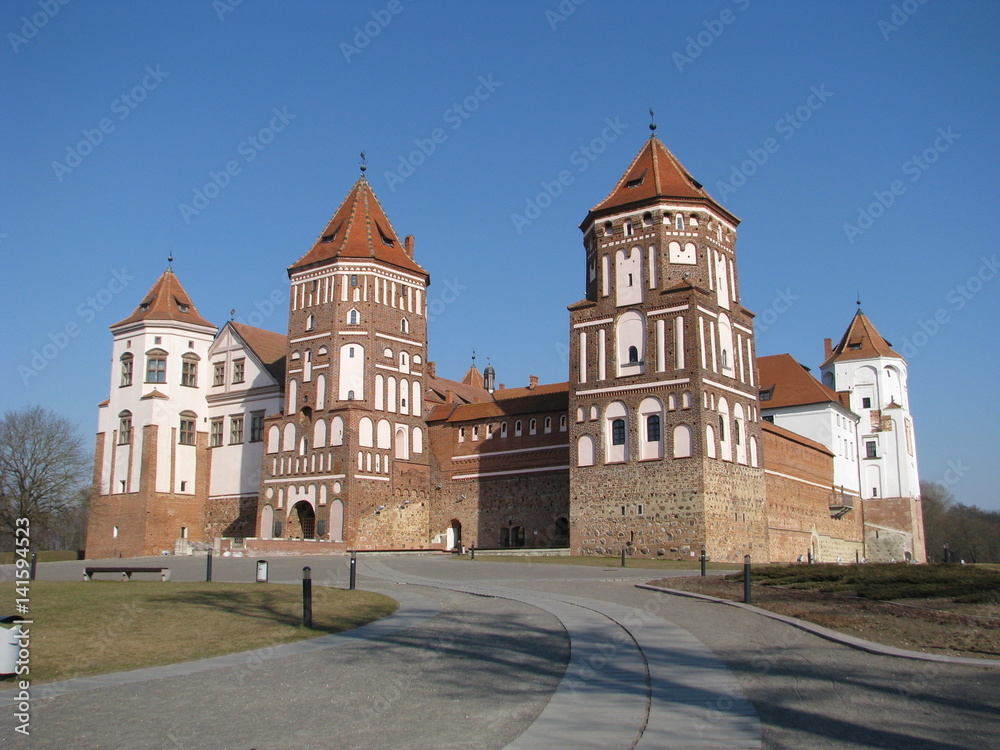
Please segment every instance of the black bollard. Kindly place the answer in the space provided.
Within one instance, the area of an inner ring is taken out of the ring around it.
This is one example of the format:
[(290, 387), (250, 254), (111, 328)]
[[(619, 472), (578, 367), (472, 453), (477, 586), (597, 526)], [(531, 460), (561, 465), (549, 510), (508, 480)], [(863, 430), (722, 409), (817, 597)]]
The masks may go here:
[(349, 564), (349, 590), (355, 590), (356, 586), (356, 566), (357, 564), (356, 551), (352, 551)]
[(626, 565), (626, 552), (624, 548), (623, 548), (621, 552), (621, 566), (623, 569)]
[(33, 552), (31, 555), (29, 575), (30, 580), (35, 580), (36, 574), (37, 553)]
[(303, 568), (303, 626), (307, 628), (312, 628), (312, 593), (311, 568), (307, 566)]
[(212, 582), (213, 568), (213, 558), (212, 553), (213, 552), (209, 551), (207, 556), (206, 569), (206, 582)]
[(706, 560), (707, 562), (706, 552), (704, 548), (702, 548), (700, 554), (700, 575), (704, 578), (706, 575)]
[(944, 563), (951, 563), (952, 559), (952, 555), (949, 544), (948, 542), (944, 542)]
[(751, 556), (748, 554), (744, 556), (744, 597), (743, 601), (748, 604), (751, 603)]

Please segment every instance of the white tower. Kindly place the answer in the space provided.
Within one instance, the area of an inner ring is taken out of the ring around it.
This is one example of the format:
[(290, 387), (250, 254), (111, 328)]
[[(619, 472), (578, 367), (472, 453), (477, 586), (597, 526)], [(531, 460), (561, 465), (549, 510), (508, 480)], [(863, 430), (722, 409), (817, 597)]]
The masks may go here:
[(172, 549), (178, 537), (201, 542), (208, 479), (206, 374), (209, 350), (217, 328), (201, 316), (169, 266), (130, 316), (110, 327), (114, 337), (109, 399), (101, 404), (95, 459), (96, 496), (91, 505), (87, 546), (88, 557), (98, 557), (158, 554), (162, 549)]
[(836, 348), (826, 339), (826, 358), (821, 367), (824, 384), (839, 392), (849, 394), (850, 407), (860, 418), (857, 437), (859, 476), (862, 498), (865, 503), (866, 547), (869, 559), (926, 560), (915, 441), (907, 384), (907, 363), (878, 332), (860, 308)]

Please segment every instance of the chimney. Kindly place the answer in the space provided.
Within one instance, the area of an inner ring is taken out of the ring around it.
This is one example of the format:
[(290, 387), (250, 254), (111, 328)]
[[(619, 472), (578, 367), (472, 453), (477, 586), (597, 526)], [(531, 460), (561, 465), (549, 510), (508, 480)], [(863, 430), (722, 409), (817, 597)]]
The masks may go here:
[(534, 375), (529, 375), (529, 384), (528, 388), (531, 390), (538, 386), (538, 376)]
[(436, 379), (436, 365), (435, 361), (427, 361), (427, 371), (429, 376)]
[(832, 338), (825, 338), (824, 341), (825, 355), (825, 359), (827, 359), (831, 356), (833, 351), (832, 342)]
[(455, 402), (455, 397), (453, 391), (449, 389), (450, 390), (446, 390), (445, 397), (445, 403), (450, 404)]
[(404, 240), (404, 246), (406, 254), (412, 259), (414, 250), (414, 235), (407, 235)]
[(505, 384), (501, 383), (498, 387), (498, 390), (502, 390), (501, 391), (505, 389)]

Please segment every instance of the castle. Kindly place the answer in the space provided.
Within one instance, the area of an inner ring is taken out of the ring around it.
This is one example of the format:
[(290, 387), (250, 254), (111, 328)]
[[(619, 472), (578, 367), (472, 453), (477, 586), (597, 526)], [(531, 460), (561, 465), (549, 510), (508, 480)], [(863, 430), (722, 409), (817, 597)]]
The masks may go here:
[(496, 384), (495, 369), (472, 366), (460, 381), (440, 377), (427, 357), (426, 293), (431, 276), (416, 260), (413, 236), (399, 237), (363, 172), (308, 251), (289, 267), (290, 295), (287, 336), (231, 321), (220, 330), (201, 315), (170, 267), (159, 277), (131, 316), (113, 325), (111, 396), (100, 405), (87, 557), (152, 555), (203, 547), (254, 554), (320, 554), (346, 551), (566, 547), (579, 554), (691, 559), (703, 549), (713, 560), (832, 561), (925, 559), (913, 426), (906, 386), (907, 366), (859, 308), (839, 343), (827, 340), (820, 381), (789, 355), (757, 357), (752, 313), (741, 304), (736, 248), (737, 218), (714, 200), (653, 133), (606, 198), (589, 211), (582, 225), (587, 283), (583, 299), (569, 306), (569, 382), (509, 388)]

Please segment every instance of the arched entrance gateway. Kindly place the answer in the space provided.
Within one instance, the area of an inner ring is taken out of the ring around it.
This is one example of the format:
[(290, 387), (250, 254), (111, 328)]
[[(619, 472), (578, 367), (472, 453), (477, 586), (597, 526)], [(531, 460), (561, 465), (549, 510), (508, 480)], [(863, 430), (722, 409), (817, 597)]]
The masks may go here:
[(461, 534), (461, 524), (457, 519), (453, 519), (448, 527), (446, 535), (446, 549), (453, 550), (460, 550), (462, 545)]
[(316, 518), (314, 509), (308, 501), (298, 501), (289, 511), (286, 538), (314, 539), (316, 534)]

